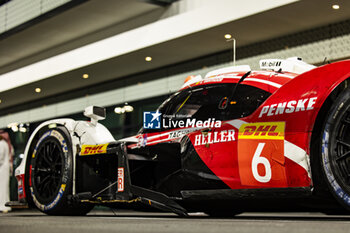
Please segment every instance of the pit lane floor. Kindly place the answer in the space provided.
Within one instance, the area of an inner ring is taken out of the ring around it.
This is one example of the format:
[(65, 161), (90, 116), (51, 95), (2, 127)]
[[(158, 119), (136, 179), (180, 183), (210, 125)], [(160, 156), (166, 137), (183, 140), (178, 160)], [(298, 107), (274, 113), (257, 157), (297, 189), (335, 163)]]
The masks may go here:
[(81, 217), (49, 216), (45, 215), (38, 211), (30, 210), (13, 211), (6, 214), (0, 214), (0, 233), (19, 233), (23, 232), (34, 233), (42, 232), (55, 233), (69, 233), (73, 232), (86, 233), (95, 232), (99, 233), (110, 232), (150, 232), (154, 233), (181, 232), (187, 233), (198, 232), (202, 233), (211, 232), (238, 232), (242, 233), (247, 232), (251, 233), (256, 232), (260, 233), (267, 232), (296, 232), (300, 233), (305, 232), (350, 232), (350, 215), (345, 215), (329, 216), (319, 213), (244, 213), (232, 218), (211, 218), (202, 213), (195, 213), (187, 218), (182, 218), (170, 213), (139, 212), (133, 211), (114, 211), (110, 209), (104, 210), (93, 210), (86, 216)]

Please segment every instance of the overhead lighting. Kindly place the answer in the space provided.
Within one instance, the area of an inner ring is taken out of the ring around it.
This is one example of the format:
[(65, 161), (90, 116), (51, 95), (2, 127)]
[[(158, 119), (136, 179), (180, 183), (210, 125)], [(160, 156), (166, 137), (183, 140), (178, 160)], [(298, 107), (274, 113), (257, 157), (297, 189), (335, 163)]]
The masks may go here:
[(332, 8), (336, 10), (340, 8), (340, 6), (336, 4), (335, 4), (331, 6), (333, 7)]
[(57, 126), (57, 124), (55, 123), (51, 123), (53, 124), (49, 124), (48, 127), (50, 129), (56, 128)]
[(24, 124), (22, 123), (20, 123), (14, 122), (9, 124), (6, 126), (14, 132), (19, 132), (17, 131), (24, 133), (26, 133), (28, 131), (27, 127), (29, 127), (29, 123)]
[(35, 88), (35, 92), (38, 93), (42, 92), (41, 91), (41, 88)]
[(126, 112), (132, 112), (134, 109), (132, 106), (127, 103), (124, 103), (126, 104), (122, 107), (116, 107), (114, 110), (115, 113), (118, 114), (122, 114)]
[(149, 62), (152, 61), (152, 57), (148, 56), (146, 58), (145, 56), (145, 61)]
[(14, 126), (18, 126), (18, 123), (14, 122), (13, 123), (9, 123), (7, 126), (8, 128), (12, 128)]
[(232, 35), (230, 34), (225, 34), (224, 38), (225, 36), (225, 39), (231, 39), (232, 37)]
[(20, 132), (25, 133), (27, 132), (27, 129), (24, 127), (20, 127), (19, 130)]
[(114, 110), (115, 113), (118, 114), (122, 114), (123, 113), (122, 110), (124, 110), (120, 107), (116, 107)]
[(89, 78), (89, 75), (85, 73), (85, 74), (82, 75), (82, 78), (85, 79)]
[(11, 127), (12, 131), (14, 132), (18, 132), (19, 129), (18, 126), (15, 125)]
[(126, 112), (131, 112), (135, 109), (130, 105), (129, 106), (126, 102), (125, 105), (123, 108), (124, 108)]
[(21, 124), (18, 125), (18, 128), (20, 132), (25, 133), (27, 132), (26, 124), (21, 123)]
[(18, 132), (19, 128), (18, 127), (19, 123), (14, 122), (7, 125), (9, 126), (6, 127), (10, 128), (13, 132)]

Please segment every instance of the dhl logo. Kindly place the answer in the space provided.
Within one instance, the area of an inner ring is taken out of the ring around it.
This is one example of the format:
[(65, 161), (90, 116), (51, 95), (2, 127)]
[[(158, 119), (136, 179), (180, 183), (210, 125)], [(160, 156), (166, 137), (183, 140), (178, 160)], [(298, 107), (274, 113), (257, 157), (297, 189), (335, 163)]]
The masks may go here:
[(240, 128), (239, 130), (238, 139), (269, 139), (284, 140), (285, 122), (263, 122), (261, 123), (255, 123), (243, 124)]
[(108, 144), (102, 144), (100, 145), (82, 145), (81, 151), (80, 154), (81, 156), (88, 155), (98, 154), (102, 154), (107, 152), (107, 148)]

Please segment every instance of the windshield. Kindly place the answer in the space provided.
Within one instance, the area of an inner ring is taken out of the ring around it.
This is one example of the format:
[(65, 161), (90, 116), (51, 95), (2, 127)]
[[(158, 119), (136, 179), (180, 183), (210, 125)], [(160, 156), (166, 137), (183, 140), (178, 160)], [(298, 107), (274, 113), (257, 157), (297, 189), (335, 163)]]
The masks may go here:
[[(213, 85), (200, 86), (183, 90), (176, 93), (164, 102), (158, 109), (163, 115), (173, 119), (194, 118), (198, 120), (207, 120), (210, 118), (215, 118), (215, 120), (230, 120), (245, 117), (253, 113), (271, 94), (255, 87), (240, 84), (231, 100), (228, 99), (233, 89), (236, 84), (211, 84)], [(228, 100), (229, 102), (225, 108), (225, 104)]]

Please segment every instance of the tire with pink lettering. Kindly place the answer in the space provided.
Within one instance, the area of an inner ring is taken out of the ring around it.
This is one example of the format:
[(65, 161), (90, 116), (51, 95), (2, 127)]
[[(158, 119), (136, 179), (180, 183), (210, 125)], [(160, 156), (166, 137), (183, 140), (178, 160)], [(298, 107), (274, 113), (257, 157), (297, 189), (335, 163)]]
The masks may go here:
[(41, 135), (37, 143), (31, 156), (29, 170), (29, 190), (35, 206), (44, 213), (52, 215), (83, 215), (90, 211), (93, 206), (89, 205), (71, 202), (68, 197), (71, 195), (72, 189), (73, 163), (72, 162), (73, 155), (71, 142), (67, 128), (60, 126), (53, 129), (49, 129)]
[(340, 94), (332, 106), (329, 112), (322, 130), (321, 153), (321, 164), (322, 170), (325, 176), (325, 180), (329, 189), (338, 202), (348, 210), (350, 210), (350, 90), (348, 87)]

